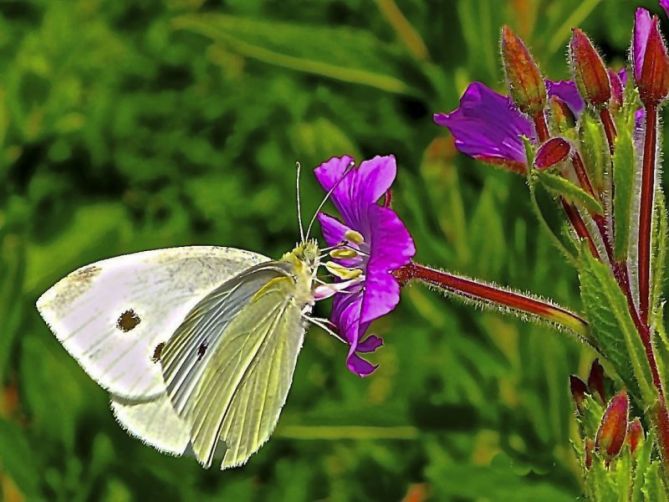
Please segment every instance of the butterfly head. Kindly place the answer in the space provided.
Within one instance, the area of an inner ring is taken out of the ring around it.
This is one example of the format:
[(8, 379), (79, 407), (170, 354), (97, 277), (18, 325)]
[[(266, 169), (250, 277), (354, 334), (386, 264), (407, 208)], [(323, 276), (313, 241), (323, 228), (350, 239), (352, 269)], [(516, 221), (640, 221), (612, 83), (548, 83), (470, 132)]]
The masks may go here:
[(320, 253), (317, 241), (312, 239), (300, 243), (290, 252), (285, 254), (282, 258), (282, 261), (287, 261), (294, 266), (298, 274), (303, 274), (311, 279), (315, 276), (317, 270), (320, 263)]

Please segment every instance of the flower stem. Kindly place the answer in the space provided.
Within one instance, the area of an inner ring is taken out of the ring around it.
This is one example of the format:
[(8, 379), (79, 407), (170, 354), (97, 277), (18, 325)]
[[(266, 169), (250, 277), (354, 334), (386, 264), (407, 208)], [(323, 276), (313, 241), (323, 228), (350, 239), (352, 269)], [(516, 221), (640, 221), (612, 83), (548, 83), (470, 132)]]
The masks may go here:
[(600, 118), (602, 122), (606, 136), (610, 152), (612, 156), (615, 148), (615, 140), (617, 136), (617, 132), (615, 124), (613, 120), (609, 109), (606, 107), (601, 109), (600, 114)]
[(642, 175), (640, 199), (639, 229), (638, 238), (638, 268), (640, 313), (642, 322), (646, 325), (648, 324), (650, 295), (650, 271), (651, 249), (651, 231), (654, 195), (656, 145), (657, 141), (657, 106), (649, 103), (646, 107), (646, 121), (642, 168)]
[(461, 276), (438, 270), (412, 262), (396, 271), (394, 276), (402, 283), (412, 280), (417, 280), (466, 299), (481, 302), (535, 317), (566, 328), (586, 340), (588, 339), (588, 323), (573, 312), (540, 299)]
[[(573, 228), (580, 239), (585, 239), (591, 252), (598, 260), (600, 257), (597, 248), (580, 214), (575, 206), (564, 199), (560, 198), (563, 209)], [(536, 132), (540, 143), (543, 143), (548, 140), (550, 136), (544, 113), (542, 111), (533, 118)]]

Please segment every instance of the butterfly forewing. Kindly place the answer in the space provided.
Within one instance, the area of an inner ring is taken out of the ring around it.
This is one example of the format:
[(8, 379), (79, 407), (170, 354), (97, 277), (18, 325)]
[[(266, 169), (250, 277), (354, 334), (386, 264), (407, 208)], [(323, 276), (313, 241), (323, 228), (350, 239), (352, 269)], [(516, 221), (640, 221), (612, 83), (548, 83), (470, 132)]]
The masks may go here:
[(270, 262), (252, 268), (217, 288), (193, 308), (163, 351), (161, 362), (168, 393), (176, 411), (190, 427), (191, 443), (195, 455), (203, 465), (209, 466), (216, 452), (224, 451), (222, 468), (244, 463), (267, 439), (275, 426), (289, 389), (297, 357), (303, 341), (302, 306), (295, 301), (297, 286), (289, 264), (284, 262)]
[(37, 303), (39, 311), (63, 345), (98, 384), (120, 398), (148, 400), (158, 397), (164, 392), (165, 386), (155, 354), (159, 344), (167, 341), (196, 303), (217, 286), (241, 271), (267, 260), (264, 256), (251, 252), (229, 248), (199, 246), (148, 251), (104, 260), (79, 269), (60, 281), (41, 296)]

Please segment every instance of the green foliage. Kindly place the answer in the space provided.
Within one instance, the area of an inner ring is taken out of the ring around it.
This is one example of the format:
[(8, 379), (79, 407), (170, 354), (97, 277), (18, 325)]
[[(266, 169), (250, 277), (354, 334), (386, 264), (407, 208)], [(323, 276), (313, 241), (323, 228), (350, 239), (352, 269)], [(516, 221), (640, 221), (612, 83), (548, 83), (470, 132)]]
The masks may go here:
[(535, 170), (534, 173), (542, 184), (549, 190), (557, 196), (561, 196), (566, 200), (583, 207), (593, 214), (603, 214), (603, 209), (600, 203), (589, 194), (575, 184), (563, 177), (549, 173)]
[(595, 259), (586, 248), (581, 254), (581, 265), (579, 271), (581, 286), (581, 296), (586, 314), (592, 328), (592, 332), (600, 350), (611, 364), (629, 391), (645, 407), (653, 406), (657, 398), (653, 385), (649, 366), (645, 354), (644, 348), (628, 309), (626, 300), (609, 269), (603, 264)]
[(615, 245), (614, 250), (616, 259), (623, 260), (627, 257), (630, 235), (636, 226), (632, 224), (632, 210), (633, 196), (635, 192), (635, 167), (634, 144), (629, 125), (624, 123), (625, 127), (620, 127), (615, 146), (615, 152), (613, 158), (613, 178), (616, 189), (614, 196)]
[(413, 233), (421, 261), (548, 296), (578, 311), (577, 281), (545, 234), (536, 232), (523, 178), (488, 169), (456, 154), (447, 135), (432, 123), (431, 113), (452, 110), (469, 81), (501, 82), (496, 41), (502, 23), (517, 26), (552, 79), (566, 78), (563, 49), (573, 25), (582, 24), (624, 60), (634, 8), (580, 0), (513, 2), (457, 0), (450, 2), (405, 1), (397, 4), (427, 47), (428, 55), (419, 61), (405, 45), (400, 25), (365, 1), (297, 2), (171, 0), (167, 2), (30, 1), (0, 4), (0, 179), (0, 493), (20, 493), (28, 500), (399, 500), (415, 485), (426, 485), (436, 499), (462, 498), (572, 500), (581, 492), (581, 474), (568, 448), (571, 437), (567, 375), (587, 365), (594, 355), (549, 333), (548, 329), (449, 303), (418, 287), (408, 287), (397, 310), (373, 328), (387, 343), (373, 358), (381, 368), (363, 381), (346, 372), (344, 347), (316, 328), (309, 331), (277, 433), (245, 467), (225, 472), (203, 471), (192, 458), (165, 457), (123, 432), (112, 417), (106, 396), (59, 345), (32, 307), (37, 297), (60, 277), (91, 261), (145, 249), (190, 244), (234, 245), (277, 257), (295, 242), (297, 231), (294, 204), (295, 161), (302, 161), (304, 214), (312, 212), (323, 195), (308, 172), (330, 156), (353, 152), (358, 158), (394, 152), (400, 168), (392, 203)]

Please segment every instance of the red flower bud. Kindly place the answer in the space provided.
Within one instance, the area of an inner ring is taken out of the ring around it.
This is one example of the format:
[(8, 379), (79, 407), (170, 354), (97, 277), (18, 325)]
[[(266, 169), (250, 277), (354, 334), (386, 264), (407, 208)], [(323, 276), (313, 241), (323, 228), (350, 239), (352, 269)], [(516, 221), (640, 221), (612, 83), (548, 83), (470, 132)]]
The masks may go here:
[(586, 103), (596, 107), (606, 106), (611, 98), (611, 87), (607, 70), (601, 57), (586, 34), (579, 29), (573, 29), (569, 50), (570, 61), (576, 84), (579, 92)]
[(611, 88), (611, 100), (610, 104), (612, 109), (616, 110), (622, 106), (623, 102), (624, 87), (618, 73), (614, 71), (609, 69), (608, 71)]
[(627, 433), (627, 437), (626, 441), (630, 448), (631, 453), (634, 453), (639, 445), (644, 439), (644, 433), (642, 425), (639, 418), (635, 418), (632, 422), (629, 423)]
[(588, 385), (593, 395), (597, 394), (603, 404), (607, 401), (604, 380), (604, 370), (602, 366), (596, 358), (592, 363), (590, 372), (588, 378)]
[(641, 66), (639, 69), (635, 68), (635, 72), (638, 76), (637, 83), (641, 100), (645, 106), (655, 106), (665, 99), (669, 93), (669, 58), (665, 44), (659, 31), (658, 25), (659, 21), (657, 17), (653, 16), (647, 36), (646, 45), (640, 60)]
[(569, 128), (573, 128), (576, 123), (576, 119), (573, 113), (565, 101), (556, 96), (551, 96), (549, 99), (551, 114), (553, 120), (557, 125), (560, 131), (563, 131)]
[(603, 416), (596, 436), (595, 445), (598, 450), (603, 453), (609, 459), (615, 457), (620, 451), (624, 443), (626, 437), (628, 420), (629, 400), (626, 392), (623, 390), (617, 394), (611, 399)]
[(574, 375), (570, 375), (570, 389), (572, 397), (578, 409), (579, 409), (588, 391), (587, 385), (579, 377)]
[(556, 137), (547, 141), (541, 145), (537, 152), (534, 163), (535, 167), (541, 170), (556, 166), (568, 158), (571, 152), (571, 146), (569, 142), (560, 137)]
[(547, 98), (545, 83), (540, 71), (524, 43), (507, 25), (502, 28), (501, 43), (501, 48), (503, 64), (507, 82), (511, 97), (521, 111), (533, 117), (544, 111)]

